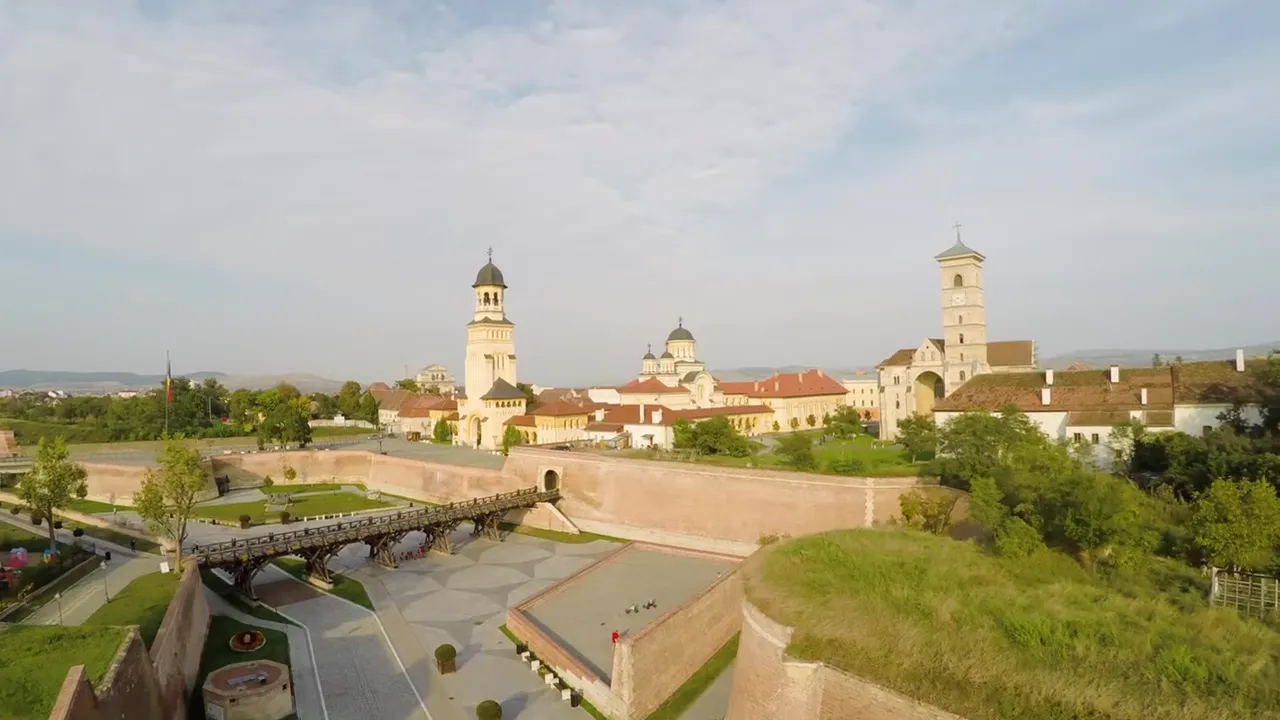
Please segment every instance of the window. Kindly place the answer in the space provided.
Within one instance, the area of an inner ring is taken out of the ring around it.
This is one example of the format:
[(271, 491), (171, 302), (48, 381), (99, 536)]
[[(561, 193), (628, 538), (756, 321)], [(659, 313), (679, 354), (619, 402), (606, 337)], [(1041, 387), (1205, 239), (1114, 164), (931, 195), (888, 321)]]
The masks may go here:
[(1083, 434), (1079, 432), (1075, 432), (1073, 435), (1074, 442), (1078, 443), (1083, 442)]
[(958, 288), (963, 287), (963, 278), (961, 274), (956, 274), (953, 279), (953, 287)]
[(964, 344), (964, 334), (960, 332), (959, 337), (959, 344)]
[(1100, 443), (1099, 434), (1094, 432), (1091, 436), (1091, 442), (1096, 445)]
[(965, 371), (960, 371), (959, 374), (959, 380), (963, 383), (966, 379), (966, 375)]
[(900, 406), (900, 401), (896, 400), (895, 401), (895, 409), (900, 409), (901, 405)]
[(483, 304), (488, 307), (491, 303), (490, 296), (488, 292), (483, 293)]
[(963, 315), (959, 315), (958, 318), (958, 324), (963, 324)]
[(965, 360), (965, 357), (963, 352), (961, 353), (960, 354), (960, 360), (963, 361)]
[(894, 384), (896, 385), (900, 384), (900, 376), (894, 376)]

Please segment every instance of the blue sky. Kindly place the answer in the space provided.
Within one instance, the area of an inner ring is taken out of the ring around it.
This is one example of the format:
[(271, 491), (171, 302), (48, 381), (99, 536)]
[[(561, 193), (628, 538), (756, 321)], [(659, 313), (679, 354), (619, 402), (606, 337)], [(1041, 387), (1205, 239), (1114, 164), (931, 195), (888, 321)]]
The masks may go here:
[(624, 380), (683, 314), (710, 366), (774, 365), (864, 366), (940, 331), (935, 254), (949, 245), (958, 219), (967, 242), (985, 253), (990, 338), (1036, 339), (1044, 354), (1097, 347), (1224, 347), (1280, 338), (1274, 316), (1280, 223), (1280, 6), (1254, 0), (1015, 1), (871, 0), (448, 3), (262, 0), (0, 4), (0, 301), (8, 310), (0, 368), (159, 371), (169, 349), (177, 372), (213, 369), (240, 374), (305, 371), (337, 378), (384, 379), (435, 361), (460, 371), (472, 280), (490, 243), (508, 280), (522, 379), (550, 385)]

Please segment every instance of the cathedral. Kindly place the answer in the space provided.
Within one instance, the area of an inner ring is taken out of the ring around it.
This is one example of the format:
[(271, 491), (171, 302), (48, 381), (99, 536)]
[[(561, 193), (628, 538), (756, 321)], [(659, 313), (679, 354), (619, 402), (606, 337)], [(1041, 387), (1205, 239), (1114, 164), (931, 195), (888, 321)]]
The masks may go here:
[(683, 318), (679, 318), (677, 327), (668, 335), (662, 355), (655, 358), (651, 345), (641, 361), (641, 372), (635, 381), (623, 387), (650, 387), (662, 390), (655, 382), (672, 389), (674, 394), (687, 394), (687, 399), (683, 397), (673, 403), (672, 407), (705, 407), (723, 404), (717, 396), (717, 382), (705, 369), (705, 364), (696, 358), (696, 341), (691, 332), (683, 326)]
[(525, 414), (528, 398), (517, 387), (517, 359), (514, 346), (514, 325), (506, 316), (504, 305), (507, 287), (500, 269), (492, 263), (492, 252), (490, 248), (488, 262), (478, 272), (473, 288), (475, 306), (473, 320), (467, 324), (467, 338), (464, 385), (464, 397), (459, 397), (458, 442), (467, 446), (485, 449), (501, 448), (505, 422), (512, 417)]
[(936, 401), (948, 396), (971, 378), (981, 374), (1034, 371), (1037, 366), (1034, 341), (988, 341), (983, 275), (984, 256), (960, 241), (958, 226), (955, 245), (935, 257), (940, 272), (942, 325), (942, 337), (925, 339), (915, 347), (900, 349), (877, 366), (878, 374), (881, 440), (896, 439), (898, 422), (912, 415), (931, 415)]

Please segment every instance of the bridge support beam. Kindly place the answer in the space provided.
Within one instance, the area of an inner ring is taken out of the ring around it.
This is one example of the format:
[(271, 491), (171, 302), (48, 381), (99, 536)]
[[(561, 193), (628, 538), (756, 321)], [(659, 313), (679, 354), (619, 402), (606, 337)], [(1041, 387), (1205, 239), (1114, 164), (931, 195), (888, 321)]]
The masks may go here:
[(298, 551), (305, 561), (307, 575), (323, 582), (332, 584), (332, 578), (328, 566), (328, 561), (341, 550), (344, 545), (338, 544), (336, 545), (325, 545), (303, 549)]
[(375, 562), (384, 567), (394, 569), (398, 567), (398, 563), (395, 557), (394, 548), (405, 536), (407, 532), (396, 532), (368, 539)]
[(493, 540), (501, 540), (500, 529), (500, 523), (502, 518), (506, 515), (506, 511), (500, 511), (481, 514), (472, 519), (473, 527), (472, 536), (483, 536)]
[(270, 561), (270, 557), (258, 557), (244, 560), (234, 566), (232, 573), (234, 586), (237, 591), (247, 597), (257, 601), (257, 596), (253, 589), (252, 582), (254, 576)]

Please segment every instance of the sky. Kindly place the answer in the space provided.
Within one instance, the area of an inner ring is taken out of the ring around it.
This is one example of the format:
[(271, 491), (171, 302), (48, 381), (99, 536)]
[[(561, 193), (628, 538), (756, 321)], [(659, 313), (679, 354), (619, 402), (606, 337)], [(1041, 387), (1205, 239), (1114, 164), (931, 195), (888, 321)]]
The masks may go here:
[(1276, 340), (1280, 251), (1280, 4), (1248, 0), (663, 0), (639, 3), (574, 0), (160, 0), (0, 1), (0, 369), (161, 372), (171, 350), (174, 372), (313, 373), (334, 379), (387, 380), (439, 361), (461, 378), (473, 281), (489, 246), (507, 281), (521, 380), (552, 386), (624, 381), (636, 373), (648, 343), (657, 349), (682, 316), (710, 368), (783, 365), (862, 367), (941, 332), (940, 277), (932, 256), (951, 246), (957, 221), (965, 243), (985, 254), (988, 338), (1037, 340), (1041, 355), (1096, 348), (1213, 348)]

